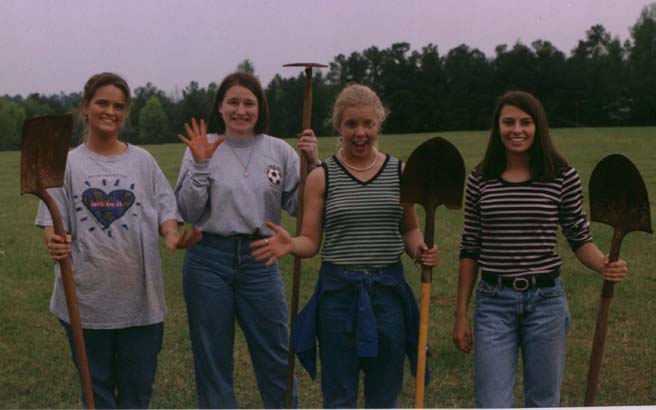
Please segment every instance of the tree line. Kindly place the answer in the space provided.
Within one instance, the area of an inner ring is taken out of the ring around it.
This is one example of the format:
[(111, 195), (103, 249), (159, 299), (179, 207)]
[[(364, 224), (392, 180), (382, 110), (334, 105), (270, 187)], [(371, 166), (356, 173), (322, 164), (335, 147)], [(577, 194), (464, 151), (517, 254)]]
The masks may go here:
[[(505, 44), (497, 46), (493, 57), (488, 57), (480, 50), (463, 44), (441, 55), (436, 44), (429, 44), (416, 51), (406, 42), (396, 43), (387, 48), (370, 47), (362, 51), (336, 55), (325, 72), (316, 72), (313, 83), (313, 127), (318, 135), (334, 135), (330, 121), (331, 106), (337, 93), (350, 81), (370, 85), (380, 96), (390, 113), (383, 128), (386, 133), (407, 133), (455, 130), (479, 130), (489, 128), (496, 97), (508, 89), (523, 89), (536, 95), (545, 105), (551, 127), (599, 126), (635, 126), (656, 125), (656, 2), (644, 8), (630, 31), (630, 39), (623, 42), (600, 25), (591, 26), (568, 56), (546, 40), (536, 40), (529, 45), (517, 42), (511, 46)], [(145, 144), (176, 142), (183, 123), (191, 118), (206, 118), (218, 85), (214, 81), (204, 88), (193, 81), (172, 96), (150, 83), (133, 90), (133, 100), (122, 138), (132, 143)], [(23, 120), (32, 116), (69, 112), (78, 117), (80, 93), (61, 93), (52, 95), (0, 96), (0, 149), (18, 149)], [(305, 77), (302, 73), (295, 77), (285, 78), (277, 73), (265, 88), (271, 111), (270, 134), (283, 137), (294, 136), (300, 129)], [(236, 69), (251, 72), (256, 71), (251, 61), (245, 60)], [(79, 137), (84, 129), (78, 119), (74, 136)]]

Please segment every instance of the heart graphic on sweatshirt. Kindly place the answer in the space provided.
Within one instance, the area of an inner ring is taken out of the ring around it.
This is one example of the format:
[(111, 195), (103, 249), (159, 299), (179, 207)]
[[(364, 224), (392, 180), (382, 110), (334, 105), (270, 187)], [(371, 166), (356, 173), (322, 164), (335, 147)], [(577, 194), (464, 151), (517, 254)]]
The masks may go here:
[(133, 204), (135, 200), (135, 196), (133, 192), (121, 189), (112, 191), (108, 194), (97, 188), (88, 188), (82, 195), (82, 201), (85, 206), (105, 229), (109, 227), (114, 221), (122, 217)]

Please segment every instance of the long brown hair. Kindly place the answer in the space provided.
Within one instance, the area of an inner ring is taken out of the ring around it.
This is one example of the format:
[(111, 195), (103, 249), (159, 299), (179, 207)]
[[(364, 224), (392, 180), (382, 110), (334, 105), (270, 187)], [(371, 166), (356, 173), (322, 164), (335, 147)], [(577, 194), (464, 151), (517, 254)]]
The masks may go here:
[(530, 93), (523, 91), (508, 91), (498, 98), (487, 148), (483, 159), (474, 170), (485, 180), (500, 177), (506, 168), (506, 151), (501, 139), (499, 127), (500, 113), (504, 106), (509, 105), (516, 107), (529, 114), (535, 125), (535, 134), (534, 141), (529, 151), (531, 177), (536, 180), (548, 180), (556, 178), (567, 165), (567, 161), (556, 149), (551, 138), (545, 111), (539, 100)]
[(225, 133), (225, 123), (218, 110), (228, 90), (235, 85), (239, 85), (248, 89), (256, 96), (258, 104), (258, 118), (254, 128), (255, 134), (267, 132), (269, 120), (269, 109), (265, 93), (259, 81), (254, 75), (244, 72), (235, 72), (224, 78), (218, 89), (212, 104), (208, 124), (208, 132)]

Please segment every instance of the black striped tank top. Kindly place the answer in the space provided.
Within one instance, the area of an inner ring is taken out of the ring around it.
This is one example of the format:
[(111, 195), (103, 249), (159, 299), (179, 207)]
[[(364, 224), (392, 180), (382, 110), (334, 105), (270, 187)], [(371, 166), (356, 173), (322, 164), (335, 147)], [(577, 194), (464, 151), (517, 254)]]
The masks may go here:
[(403, 212), (400, 203), (400, 190), (401, 160), (387, 155), (384, 164), (376, 175), (366, 182), (362, 182), (355, 178), (334, 155), (322, 164), (326, 172), (326, 191), (324, 211), (324, 243), (322, 251), (322, 261), (348, 267), (363, 267), (380, 268), (398, 261), (404, 250), (400, 227)]

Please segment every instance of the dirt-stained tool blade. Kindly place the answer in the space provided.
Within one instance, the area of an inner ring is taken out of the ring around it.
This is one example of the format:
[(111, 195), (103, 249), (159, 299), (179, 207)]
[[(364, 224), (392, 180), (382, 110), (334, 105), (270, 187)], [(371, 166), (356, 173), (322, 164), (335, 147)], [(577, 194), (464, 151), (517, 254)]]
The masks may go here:
[[(590, 216), (592, 221), (608, 224), (614, 228), (614, 232), (609, 255), (609, 262), (618, 261), (622, 240), (627, 233), (637, 231), (652, 233), (649, 201), (647, 191), (643, 179), (635, 165), (625, 156), (618, 154), (614, 154), (606, 157), (599, 162), (591, 174), (589, 185), (590, 209)], [(614, 282), (604, 281), (601, 294), (601, 298), (594, 336), (588, 375), (584, 404), (590, 406), (594, 405), (607, 331), (610, 308), (610, 303), (614, 293)]]
[[(421, 205), (425, 211), (425, 218), (424, 241), (431, 248), (434, 243), (434, 214), (437, 206), (444, 205), (450, 209), (457, 209), (461, 208), (465, 178), (465, 167), (463, 159), (456, 147), (444, 138), (436, 137), (423, 143), (412, 152), (406, 163), (405, 168), (401, 181), (401, 203), (411, 204), (416, 203)], [(432, 267), (422, 266), (422, 283), (417, 367), (416, 371), (415, 408), (424, 408), (424, 398), (429, 309), (432, 277)]]
[(29, 193), (40, 197), (40, 192), (48, 188), (63, 186), (66, 161), (73, 124), (72, 115), (53, 115), (33, 118), (24, 121), (21, 148), (21, 194)]
[[(24, 121), (21, 148), (21, 194), (29, 193), (37, 196), (44, 202), (50, 212), (55, 233), (64, 239), (67, 234), (64, 228), (63, 221), (57, 205), (46, 189), (63, 186), (68, 149), (73, 127), (73, 120), (71, 115), (55, 115), (32, 118)], [(78, 366), (79, 374), (84, 394), (85, 406), (88, 410), (95, 408), (93, 393), (77, 298), (70, 257), (59, 261), (61, 274), (73, 337), (73, 344)]]
[[(295, 255), (293, 262), (292, 295), (292, 299), (290, 307), (290, 333), (288, 349), (288, 372), (287, 387), (285, 399), (285, 404), (286, 408), (292, 408), (294, 379), (295, 355), (292, 347), (291, 332), (294, 320), (298, 312), (300, 287), (300, 281), (301, 259)], [(315, 63), (293, 63), (286, 64), (282, 67), (305, 67), (306, 81), (304, 93), (304, 100), (302, 126), (303, 130), (311, 128), (312, 100), (312, 80), (314, 67), (327, 67), (326, 65)], [(300, 166), (298, 196), (296, 234), (297, 236), (300, 232), (303, 216), (303, 203), (305, 182), (308, 172), (308, 159), (305, 153), (301, 151), (300, 158)]]
[(643, 179), (635, 165), (627, 158), (620, 154), (612, 154), (601, 160), (591, 174), (589, 185), (590, 209), (590, 215), (591, 221), (605, 223), (626, 233), (637, 231), (652, 233), (648, 193)]

